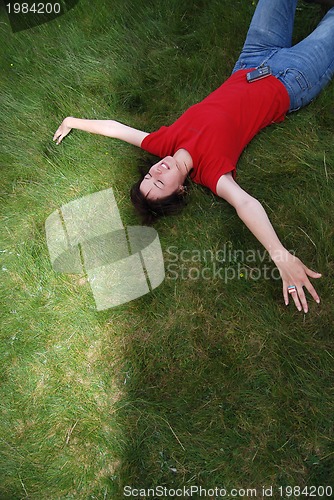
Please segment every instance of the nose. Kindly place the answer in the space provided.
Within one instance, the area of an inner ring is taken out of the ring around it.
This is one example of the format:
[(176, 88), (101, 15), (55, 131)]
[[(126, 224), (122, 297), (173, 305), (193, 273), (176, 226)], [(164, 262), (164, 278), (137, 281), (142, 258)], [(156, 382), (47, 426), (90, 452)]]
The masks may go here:
[(157, 165), (152, 168), (151, 173), (152, 176), (162, 174), (162, 167), (161, 167), (158, 165)]

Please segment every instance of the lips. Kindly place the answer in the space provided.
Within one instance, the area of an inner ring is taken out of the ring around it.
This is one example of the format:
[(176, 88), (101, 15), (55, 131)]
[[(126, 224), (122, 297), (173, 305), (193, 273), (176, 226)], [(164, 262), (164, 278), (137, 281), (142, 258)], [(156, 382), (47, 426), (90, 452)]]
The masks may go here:
[(170, 169), (170, 168), (164, 161), (160, 166), (168, 170)]

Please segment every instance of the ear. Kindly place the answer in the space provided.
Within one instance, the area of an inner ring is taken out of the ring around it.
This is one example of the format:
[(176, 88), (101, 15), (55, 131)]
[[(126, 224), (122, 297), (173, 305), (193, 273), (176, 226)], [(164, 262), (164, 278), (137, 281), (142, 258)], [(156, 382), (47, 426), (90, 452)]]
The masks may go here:
[(178, 194), (185, 194), (186, 190), (185, 186), (181, 185), (178, 187), (177, 195)]

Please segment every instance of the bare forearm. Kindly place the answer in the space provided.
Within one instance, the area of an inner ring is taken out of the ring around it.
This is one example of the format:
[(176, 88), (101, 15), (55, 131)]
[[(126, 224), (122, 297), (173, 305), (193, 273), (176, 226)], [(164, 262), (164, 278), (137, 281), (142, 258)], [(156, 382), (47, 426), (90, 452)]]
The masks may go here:
[(91, 133), (102, 135), (110, 137), (114, 137), (115, 131), (115, 122), (112, 120), (97, 120), (83, 119), (72, 117), (68, 117), (66, 120), (68, 127), (84, 131)]
[(114, 120), (95, 120), (83, 119), (72, 117), (66, 117), (63, 121), (59, 128), (57, 130), (54, 136), (54, 140), (59, 144), (63, 139), (72, 129), (76, 129), (113, 138), (119, 139), (134, 145), (140, 147), (143, 139), (148, 135), (147, 133), (123, 124)]
[(283, 293), (286, 305), (289, 303), (289, 298), (288, 287), (294, 285), (293, 301), (300, 312), (303, 308), (305, 314), (308, 310), (308, 306), (303, 287), (306, 287), (316, 302), (320, 302), (319, 296), (313, 286), (310, 282), (308, 277), (317, 278), (322, 277), (320, 274), (306, 267), (297, 257), (293, 255), (284, 248), (272, 226), (270, 221), (264, 209), (259, 201), (253, 198), (237, 207), (237, 212), (240, 218), (246, 225), (254, 235), (263, 245), (267, 250), (278, 268), (283, 282)]
[(287, 251), (280, 241), (263, 207), (259, 201), (253, 198), (237, 207), (237, 213), (239, 217), (258, 240), (266, 249), (275, 263), (276, 263), (285, 258)]
[(308, 268), (302, 263), (300, 259), (286, 250), (280, 241), (265, 211), (260, 202), (247, 193), (233, 180), (232, 175), (226, 174), (221, 176), (217, 184), (217, 194), (228, 201), (236, 210), (239, 217), (258, 240), (266, 249), (279, 270), (282, 279), (283, 287), (283, 294), (286, 305), (289, 303), (289, 293), (288, 289), (293, 285), (292, 297), (298, 310), (308, 311), (307, 300), (303, 289), (305, 286), (316, 302), (320, 301), (319, 297), (308, 277), (319, 278), (320, 274)]

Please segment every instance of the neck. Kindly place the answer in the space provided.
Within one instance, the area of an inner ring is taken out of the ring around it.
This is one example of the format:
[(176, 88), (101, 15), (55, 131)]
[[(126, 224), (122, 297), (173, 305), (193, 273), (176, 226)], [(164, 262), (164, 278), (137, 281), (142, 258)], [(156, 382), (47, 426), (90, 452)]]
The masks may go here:
[(190, 172), (193, 167), (193, 164), (191, 155), (184, 149), (178, 149), (173, 156), (176, 162), (180, 172), (183, 178), (184, 181)]

